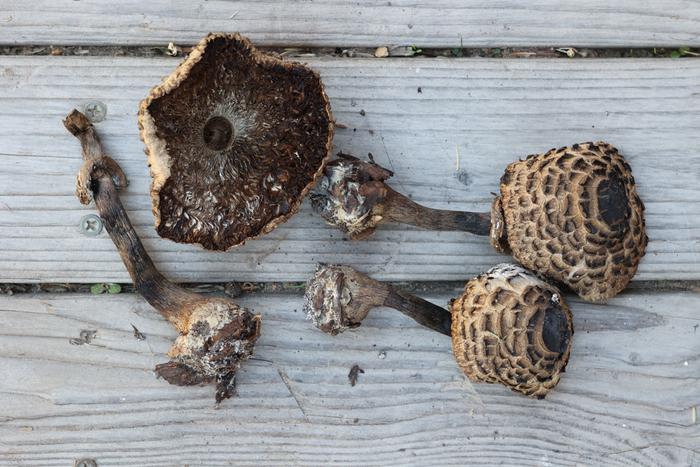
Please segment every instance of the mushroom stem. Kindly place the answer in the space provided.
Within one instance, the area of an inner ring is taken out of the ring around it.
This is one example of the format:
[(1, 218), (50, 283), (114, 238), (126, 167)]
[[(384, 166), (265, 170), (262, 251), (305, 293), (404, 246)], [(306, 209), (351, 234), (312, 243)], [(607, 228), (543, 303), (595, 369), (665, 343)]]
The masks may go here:
[(410, 317), (423, 326), (449, 336), (451, 327), (451, 312), (426, 300), (374, 279), (348, 266), (320, 264), (307, 286), (305, 309), (309, 318), (323, 331), (336, 334), (350, 327), (357, 327), (373, 307), (385, 306), (393, 308)]
[(126, 179), (123, 173), (115, 161), (104, 154), (99, 138), (93, 126), (83, 114), (74, 109), (64, 122), (66, 128), (81, 142), (84, 164), (79, 178), (90, 180), (88, 188), (91, 192), (101, 218), (125, 265), (138, 292), (167, 319), (173, 323), (178, 329), (183, 330), (189, 314), (187, 310), (192, 308), (186, 305), (196, 301), (201, 301), (203, 297), (188, 291), (166, 279), (156, 268), (135, 231), (120, 200), (116, 186), (124, 186)]
[(126, 177), (117, 163), (104, 153), (94, 127), (82, 113), (74, 109), (63, 122), (66, 128), (80, 140), (85, 161), (78, 175), (76, 194), (83, 204), (89, 204), (93, 198), (98, 211), (139, 293), (167, 319), (175, 325), (180, 334), (168, 354), (172, 358), (169, 362), (157, 365), (155, 369), (156, 374), (174, 385), (197, 385), (205, 383), (216, 383), (216, 403), (235, 394), (235, 375), (241, 363), (252, 355), (255, 343), (260, 334), (260, 317), (241, 307), (229, 299), (202, 296), (188, 291), (169, 281), (157, 270), (138, 237), (119, 199), (118, 188), (126, 187)]
[(166, 279), (156, 268), (153, 262), (136, 233), (119, 198), (115, 185), (108, 176), (101, 176), (96, 179), (95, 200), (96, 207), (112, 240), (116, 246), (136, 288), (146, 301), (180, 329), (184, 326), (189, 314), (187, 304), (195, 301), (202, 300), (202, 297), (183, 288)]
[(402, 290), (396, 288), (390, 285), (386, 284), (388, 293), (383, 303), (383, 305), (397, 310), (410, 317), (418, 323), (428, 328), (449, 336), (451, 335), (451, 313), (447, 310), (426, 300)]
[(477, 235), (485, 236), (489, 235), (491, 227), (491, 213), (482, 213), (436, 209), (420, 205), (409, 198), (387, 186), (383, 215), (386, 219), (394, 222), (412, 225), (429, 230), (444, 231), (465, 231)]
[(492, 228), (491, 214), (437, 209), (422, 206), (390, 187), (384, 182), (394, 174), (373, 162), (365, 162), (347, 154), (339, 153), (337, 159), (326, 165), (323, 178), (311, 195), (312, 207), (328, 222), (343, 229), (352, 239), (361, 239), (371, 235), (379, 224), (386, 221), (408, 224), (429, 230), (446, 231), (464, 231), (483, 236), (489, 235)]

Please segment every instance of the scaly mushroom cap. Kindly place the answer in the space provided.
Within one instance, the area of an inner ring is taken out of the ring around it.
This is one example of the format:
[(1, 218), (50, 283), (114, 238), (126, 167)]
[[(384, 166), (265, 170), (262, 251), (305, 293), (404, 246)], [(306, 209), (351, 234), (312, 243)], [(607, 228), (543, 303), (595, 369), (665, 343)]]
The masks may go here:
[(376, 288), (377, 282), (350, 267), (338, 265), (319, 264), (315, 273), (306, 286), (304, 308), (307, 318), (312, 321), (317, 328), (329, 334), (335, 335), (349, 328), (357, 327), (367, 315), (371, 308), (382, 305), (387, 293), (385, 289)]
[(302, 64), (283, 61), (256, 50), (247, 39), (237, 34), (208, 34), (190, 53), (187, 59), (142, 101), (139, 113), (139, 124), (153, 178), (151, 193), (156, 227), (160, 236), (184, 243), (198, 243), (208, 249), (223, 250), (270, 231), (297, 211), (303, 198), (319, 176), (330, 153), (333, 131), (329, 102), (318, 74)]
[(226, 299), (209, 299), (199, 303), (186, 322), (179, 326), (182, 333), (169, 351), (170, 361), (156, 366), (156, 373), (172, 384), (183, 386), (215, 383), (217, 387), (216, 394), (217, 403), (235, 394), (235, 375), (242, 362), (253, 354), (254, 345), (260, 334), (260, 317)]
[(603, 142), (578, 144), (535, 155), (509, 165), (501, 179), (500, 188), (501, 196), (495, 200), (492, 211), (491, 244), (500, 251), (509, 252), (525, 267), (568, 286), (585, 300), (603, 301), (622, 291), (635, 274), (648, 242), (643, 214), (644, 206), (637, 193), (630, 167), (614, 147)]
[(354, 240), (362, 239), (369, 236), (376, 230), (376, 226), (382, 221), (384, 208), (383, 202), (387, 193), (386, 187), (383, 182), (392, 176), (392, 172), (372, 162), (365, 162), (353, 156), (340, 153), (337, 158), (326, 165), (323, 176), (313, 190), (310, 197), (313, 209), (329, 223), (338, 227)]
[(452, 325), (451, 331), (453, 351), (458, 364), (471, 380), (490, 383), (499, 383), (526, 395), (542, 398), (557, 385), (569, 359), (573, 329), (571, 312), (559, 291), (554, 287), (542, 281), (521, 267), (509, 264), (501, 264), (466, 283), (463, 294), (451, 303)]

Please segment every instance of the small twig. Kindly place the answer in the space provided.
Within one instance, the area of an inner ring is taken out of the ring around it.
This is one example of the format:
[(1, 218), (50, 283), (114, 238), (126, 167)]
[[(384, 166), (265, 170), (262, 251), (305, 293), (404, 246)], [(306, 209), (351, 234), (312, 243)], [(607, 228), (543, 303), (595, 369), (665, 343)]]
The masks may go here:
[(79, 345), (90, 344), (94, 339), (97, 333), (97, 330), (81, 330), (78, 338), (73, 338), (69, 339), (70, 344), (75, 345)]
[(304, 417), (308, 420), (306, 413), (295, 391), (293, 390), (290, 378), (287, 375), (285, 371), (280, 368), (276, 368), (279, 375), (283, 382), (294, 399), (299, 409)]
[(131, 325), (133, 329), (133, 334), (136, 339), (142, 341), (146, 339), (146, 336), (137, 329), (135, 325), (131, 324)]
[(360, 368), (358, 364), (355, 364), (351, 369), (348, 375), (349, 383), (350, 381), (351, 386), (355, 386), (358, 380), (359, 376), (360, 373), (364, 374), (366, 372), (361, 368)]

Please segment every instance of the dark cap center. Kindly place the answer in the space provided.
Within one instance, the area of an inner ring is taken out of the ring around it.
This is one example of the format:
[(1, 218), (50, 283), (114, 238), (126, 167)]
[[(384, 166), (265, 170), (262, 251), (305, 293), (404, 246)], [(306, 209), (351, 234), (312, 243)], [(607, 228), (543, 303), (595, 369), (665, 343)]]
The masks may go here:
[(601, 181), (597, 188), (598, 204), (601, 216), (604, 222), (614, 230), (622, 224), (629, 216), (629, 203), (625, 187), (621, 179), (613, 172), (605, 179)]
[(545, 345), (551, 352), (560, 353), (564, 352), (568, 345), (571, 335), (569, 330), (567, 317), (563, 311), (557, 307), (549, 307), (545, 312), (542, 328), (542, 337)]
[(226, 118), (219, 116), (214, 116), (207, 121), (203, 129), (203, 139), (206, 146), (210, 149), (217, 151), (225, 149), (231, 142), (233, 135), (233, 126)]

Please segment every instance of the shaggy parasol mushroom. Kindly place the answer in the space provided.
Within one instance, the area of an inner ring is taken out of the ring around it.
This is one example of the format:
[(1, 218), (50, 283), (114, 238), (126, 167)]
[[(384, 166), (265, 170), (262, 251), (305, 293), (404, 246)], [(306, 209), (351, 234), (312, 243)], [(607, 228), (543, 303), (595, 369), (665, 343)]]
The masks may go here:
[(80, 140), (85, 161), (78, 175), (76, 193), (82, 204), (88, 204), (94, 199), (98, 211), (110, 236), (117, 248), (138, 292), (155, 308), (176, 327), (180, 334), (169, 352), (170, 362), (155, 366), (156, 374), (174, 385), (216, 384), (216, 403), (231, 396), (235, 390), (235, 375), (242, 362), (252, 355), (255, 343), (260, 333), (260, 317), (224, 298), (207, 297), (188, 291), (169, 281), (157, 270), (138, 237), (119, 199), (118, 189), (126, 187), (126, 177), (117, 163), (104, 153), (94, 128), (85, 115), (74, 109), (64, 121), (65, 128)]
[(542, 398), (556, 386), (569, 358), (573, 333), (572, 317), (568, 306), (558, 290), (519, 266), (508, 264), (502, 264), (467, 282), (463, 294), (451, 302), (451, 312), (431, 303), (371, 278), (347, 266), (320, 265), (307, 287), (304, 307), (308, 318), (323, 331), (334, 335), (350, 327), (358, 327), (371, 308), (381, 306), (394, 308), (411, 317), (421, 324), (451, 337), (454, 356), (461, 369), (472, 381), (502, 384), (517, 392), (530, 396)]
[(183, 243), (197, 243), (210, 250), (225, 250), (272, 230), (296, 212), (302, 200), (321, 174), (330, 152), (334, 127), (329, 102), (318, 74), (302, 64), (284, 61), (255, 49), (247, 39), (237, 34), (208, 34), (192, 50), (185, 61), (141, 102), (138, 120), (152, 175), (151, 195), (156, 228), (159, 236)]
[(373, 233), (378, 224), (386, 220), (414, 225), (431, 230), (462, 230), (479, 235), (489, 235), (492, 246), (501, 252), (509, 253), (525, 267), (568, 287), (588, 301), (604, 301), (623, 290), (635, 274), (648, 242), (643, 214), (644, 206), (637, 193), (630, 167), (614, 147), (604, 142), (588, 142), (529, 156), (508, 166), (500, 181), (500, 196), (495, 197), (490, 214), (431, 209), (418, 204), (383, 183), (394, 173), (377, 165), (343, 154), (326, 166), (325, 173), (311, 197), (314, 210), (330, 223), (339, 227), (354, 239), (362, 239)]

